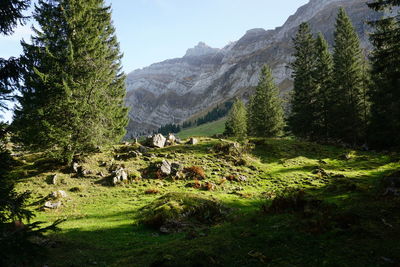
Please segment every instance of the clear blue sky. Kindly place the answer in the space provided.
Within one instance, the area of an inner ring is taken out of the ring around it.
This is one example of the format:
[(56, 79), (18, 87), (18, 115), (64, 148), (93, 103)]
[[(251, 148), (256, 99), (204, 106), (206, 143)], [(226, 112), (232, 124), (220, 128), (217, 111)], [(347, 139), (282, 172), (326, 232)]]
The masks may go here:
[[(123, 64), (124, 71), (128, 73), (132, 71), (166, 59), (183, 56), (188, 48), (195, 46), (198, 42), (202, 41), (213, 47), (221, 48), (231, 41), (237, 41), (248, 29), (259, 28), (271, 29), (282, 25), (290, 15), (294, 13), (298, 8), (308, 2), (308, 0), (282, 0), (278, 1), (272, 0), (106, 0), (113, 7), (113, 18), (122, 52), (124, 53)], [(20, 41), (22, 37), (29, 41), (31, 21), (24, 27), (19, 27), (14, 35), (10, 37), (0, 36), (0, 57), (18, 56), (21, 52)]]

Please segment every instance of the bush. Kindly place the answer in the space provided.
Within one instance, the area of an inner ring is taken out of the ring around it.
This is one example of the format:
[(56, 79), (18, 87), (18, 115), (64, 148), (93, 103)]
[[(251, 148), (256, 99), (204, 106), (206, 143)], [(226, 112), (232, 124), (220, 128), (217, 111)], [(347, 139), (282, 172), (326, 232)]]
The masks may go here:
[(184, 169), (183, 171), (186, 176), (186, 178), (198, 180), (202, 180), (206, 178), (205, 172), (203, 168), (198, 166), (194, 166), (185, 168)]

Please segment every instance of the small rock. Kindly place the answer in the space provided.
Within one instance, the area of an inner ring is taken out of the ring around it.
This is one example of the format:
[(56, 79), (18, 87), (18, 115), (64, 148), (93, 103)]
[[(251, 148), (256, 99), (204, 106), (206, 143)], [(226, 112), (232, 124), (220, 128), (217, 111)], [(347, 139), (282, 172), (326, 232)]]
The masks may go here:
[(189, 139), (188, 144), (193, 145), (199, 144), (197, 143), (199, 142), (198, 139), (194, 138), (190, 138), (190, 141)]
[(45, 201), (44, 208), (47, 209), (57, 209), (61, 206), (61, 202), (60, 201), (58, 202), (52, 203), (54, 202), (48, 201), (46, 203)]
[(162, 173), (166, 175), (170, 175), (171, 173), (171, 165), (168, 161), (164, 160), (163, 160), (161, 165), (160, 170)]
[(128, 176), (123, 167), (119, 168), (114, 171), (113, 170), (112, 180), (112, 184), (115, 185), (128, 181)]
[(247, 177), (243, 175), (240, 175), (237, 177), (237, 181), (242, 182), (246, 182), (247, 181)]
[(77, 162), (73, 162), (72, 165), (72, 169), (74, 173), (78, 173), (79, 172), (79, 168), (80, 166)]
[(57, 174), (53, 175), (53, 176), (51, 180), (51, 182), (53, 185), (57, 185), (58, 179), (58, 175)]

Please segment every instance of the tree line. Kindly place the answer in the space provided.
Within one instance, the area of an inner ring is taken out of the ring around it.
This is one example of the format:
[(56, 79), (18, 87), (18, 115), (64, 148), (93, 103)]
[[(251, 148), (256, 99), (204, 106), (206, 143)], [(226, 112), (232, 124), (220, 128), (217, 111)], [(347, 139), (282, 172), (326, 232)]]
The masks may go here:
[[(374, 48), (368, 58), (361, 47), (360, 41), (350, 19), (343, 8), (340, 8), (336, 19), (333, 48), (331, 49), (322, 34), (313, 35), (308, 23), (302, 23), (293, 39), (294, 53), (291, 65), (294, 88), (291, 100), (291, 111), (285, 119), (278, 90), (273, 80), (271, 71), (267, 65), (262, 68), (258, 85), (254, 96), (251, 97), (246, 107), (240, 100), (236, 100), (227, 120), (225, 134), (242, 138), (246, 135), (268, 137), (281, 135), (286, 125), (292, 134), (298, 137), (314, 141), (341, 143), (357, 146), (366, 145), (379, 149), (398, 148), (400, 144), (399, 130), (400, 129), (400, 16), (385, 16), (378, 20), (369, 22), (375, 29), (370, 38)], [(369, 7), (377, 11), (393, 8), (400, 5), (396, 0), (370, 2)]]
[(229, 112), (232, 107), (233, 103), (232, 101), (227, 101), (220, 106), (219, 104), (205, 115), (195, 120), (190, 120), (186, 121), (181, 124), (167, 124), (160, 127), (156, 132), (161, 134), (166, 135), (170, 133), (179, 133), (181, 130), (193, 127), (198, 126), (211, 122), (218, 120), (221, 118), (225, 117)]

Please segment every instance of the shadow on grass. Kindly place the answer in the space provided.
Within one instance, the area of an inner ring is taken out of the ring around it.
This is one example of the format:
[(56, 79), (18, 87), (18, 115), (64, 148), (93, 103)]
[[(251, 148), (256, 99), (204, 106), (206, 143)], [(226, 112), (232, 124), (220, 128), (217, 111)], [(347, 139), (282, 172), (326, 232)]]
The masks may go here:
[[(304, 189), (307, 196), (331, 203), (335, 198), (334, 218), (321, 221), (328, 224), (325, 229), (317, 233), (308, 228), (310, 223), (324, 229), (326, 225), (319, 225), (318, 218), (308, 217), (307, 213), (298, 214), (289, 211), (278, 214), (267, 214), (261, 211), (261, 204), (270, 202), (253, 199), (239, 201), (223, 201), (225, 205), (236, 208), (236, 212), (227, 222), (216, 225), (206, 230), (200, 228), (197, 232), (163, 235), (155, 231), (133, 223), (91, 231), (71, 230), (60, 233), (56, 237), (60, 242), (60, 247), (53, 249), (50, 264), (54, 266), (88, 266), (94, 264), (98, 266), (301, 266), (396, 266), (400, 261), (400, 248), (397, 243), (400, 232), (400, 213), (398, 209), (400, 198), (384, 198), (376, 185), (376, 177), (369, 177), (362, 181), (372, 187), (361, 186), (355, 180), (356, 188), (344, 188), (341, 180), (332, 180), (324, 186)], [(92, 218), (107, 220), (111, 217), (122, 217), (125, 213), (116, 213)], [(348, 214), (358, 219), (348, 221)], [(251, 205), (251, 210), (245, 209)], [(338, 222), (333, 220), (344, 220)]]
[[(282, 139), (272, 139), (258, 143), (253, 153), (264, 164), (280, 164), (288, 160), (303, 157), (307, 159), (305, 163), (271, 171), (268, 175), (287, 175), (298, 172), (311, 175), (315, 166), (321, 166), (328, 171), (338, 171), (351, 168), (351, 172), (347, 177), (326, 179), (324, 183), (317, 186), (303, 187), (306, 195), (337, 206), (334, 212), (340, 214), (353, 214), (358, 220), (348, 222), (345, 215), (343, 219), (347, 228), (329, 224), (330, 218), (320, 221), (319, 217), (305, 217), (306, 213), (299, 215), (292, 212), (283, 212), (279, 214), (267, 214), (261, 210), (262, 204), (271, 202), (266, 199), (243, 199), (238, 196), (239, 201), (223, 200), (224, 204), (237, 210), (229, 220), (206, 230), (202, 229), (189, 233), (182, 233), (163, 235), (156, 231), (135, 224), (134, 216), (125, 212), (115, 212), (107, 214), (84, 216), (85, 220), (89, 219), (112, 222), (113, 227), (101, 226), (92, 230), (72, 229), (64, 231), (54, 236), (59, 241), (57, 246), (51, 250), (48, 266), (395, 266), (400, 263), (400, 248), (398, 244), (400, 233), (400, 213), (398, 209), (400, 202), (399, 198), (383, 198), (379, 186), (379, 178), (398, 167), (394, 165), (375, 170), (391, 163), (389, 157), (380, 155), (372, 159), (362, 158), (370, 153), (357, 152), (354, 159), (342, 160), (341, 156), (350, 150)], [(215, 145), (213, 141), (192, 146), (177, 146), (156, 150), (160, 153), (193, 153), (201, 156), (210, 155), (208, 151)], [(309, 229), (309, 222), (325, 230), (323, 223), (328, 223), (325, 231), (315, 232)], [(118, 219), (132, 216), (132, 224), (118, 224)], [(361, 177), (358, 171), (370, 171)], [(327, 160), (328, 164), (318, 163)], [(71, 221), (80, 221), (79, 217)]]

